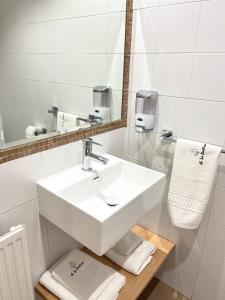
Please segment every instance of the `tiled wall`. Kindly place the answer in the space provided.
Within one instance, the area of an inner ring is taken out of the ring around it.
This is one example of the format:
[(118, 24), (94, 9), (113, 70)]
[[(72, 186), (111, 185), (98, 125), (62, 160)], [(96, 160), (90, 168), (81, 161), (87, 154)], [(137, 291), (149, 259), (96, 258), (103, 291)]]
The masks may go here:
[[(26, 225), (33, 281), (35, 282), (42, 272), (53, 262), (67, 251), (74, 247), (78, 247), (79, 243), (67, 235), (62, 231), (41, 217), (39, 218), (36, 184), (37, 180), (74, 165), (81, 161), (82, 154), (82, 141), (73, 143), (49, 150), (19, 159), (0, 165), (0, 235), (7, 233), (11, 226), (22, 224)], [(103, 147), (94, 146), (94, 151), (98, 153), (107, 152), (122, 157), (124, 156), (124, 149), (123, 145), (125, 129), (121, 128), (110, 132), (95, 136), (94, 140), (103, 144)], [(117, 142), (115, 145), (115, 139)]]
[[(160, 144), (159, 137), (161, 129), (172, 129), (176, 137), (181, 137), (223, 146), (225, 142), (225, 86), (224, 82), (225, 66), (225, 0), (219, 0), (189, 0), (136, 0), (134, 14), (131, 79), (130, 86), (129, 115), (129, 126), (127, 130), (128, 147), (127, 152), (127, 158), (138, 163), (167, 173), (168, 183), (171, 170), (175, 144), (165, 145)], [(163, 281), (194, 300), (220, 300), (225, 299), (225, 169), (225, 158), (222, 154), (216, 182), (206, 214), (198, 231), (177, 229), (170, 222), (166, 203), (168, 191), (168, 185), (165, 189), (165, 196), (162, 203), (157, 206), (141, 223), (152, 230), (175, 241), (177, 245), (176, 251), (167, 262), (160, 275)], [(150, 134), (136, 134), (134, 127), (134, 112), (135, 94), (138, 89), (154, 89), (159, 91), (155, 130)]]
[(0, 109), (3, 119), (6, 141), (10, 141), (24, 138), (26, 125), (45, 125), (50, 130), (55, 129), (54, 117), (47, 112), (55, 102), (56, 93), (56, 102), (60, 109), (66, 112), (86, 116), (91, 112), (93, 101), (93, 87), (97, 85), (109, 85), (113, 88), (112, 111), (113, 120), (121, 118), (122, 89), (125, 25), (125, 11), (126, 1), (98, 0), (90, 1), (73, 0), (65, 1), (46, 1), (26, 0), (22, 1), (12, 0), (6, 0), (0, 2)]

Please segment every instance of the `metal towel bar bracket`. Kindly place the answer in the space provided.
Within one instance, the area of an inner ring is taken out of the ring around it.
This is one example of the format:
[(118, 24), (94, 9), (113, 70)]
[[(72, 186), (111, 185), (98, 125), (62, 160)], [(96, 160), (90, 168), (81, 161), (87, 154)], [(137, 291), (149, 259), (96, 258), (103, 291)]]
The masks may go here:
[[(164, 129), (164, 130), (161, 131), (161, 133), (160, 138), (161, 142), (166, 143), (171, 143), (176, 142), (176, 140), (173, 135), (173, 131)], [(223, 149), (225, 148), (221, 149), (221, 153), (225, 153), (225, 149)]]

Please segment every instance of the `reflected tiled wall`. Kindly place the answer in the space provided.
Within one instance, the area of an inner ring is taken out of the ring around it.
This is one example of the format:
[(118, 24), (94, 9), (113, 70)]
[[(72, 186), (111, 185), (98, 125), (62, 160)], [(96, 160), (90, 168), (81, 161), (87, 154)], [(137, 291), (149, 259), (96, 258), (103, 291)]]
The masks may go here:
[(46, 1), (26, 0), (22, 1), (8, 0), (0, 2), (0, 109), (3, 119), (6, 141), (10, 141), (24, 138), (25, 130), (28, 125), (45, 125), (50, 130), (54, 129), (55, 123), (54, 117), (47, 112), (55, 102), (55, 93), (57, 104), (61, 110), (86, 117), (90, 112), (93, 102), (93, 87), (97, 85), (110, 85), (112, 89), (112, 119), (120, 119), (121, 114), (125, 24), (125, 9), (126, 1), (99, 0), (91, 1), (70, 0), (66, 1)]
[[(220, 300), (225, 299), (225, 176), (225, 158), (223, 153), (221, 157), (220, 167), (205, 217), (198, 231), (177, 229), (170, 222), (166, 204), (168, 192), (168, 187), (175, 145), (162, 145), (159, 140), (160, 130), (165, 129), (172, 129), (176, 137), (181, 137), (223, 146), (225, 142), (225, 86), (224, 82), (225, 66), (225, 0), (136, 0), (134, 6), (134, 15), (131, 75), (129, 109), (129, 126), (127, 130), (127, 158), (140, 164), (165, 172), (168, 177), (168, 183), (165, 187), (164, 200), (151, 213), (142, 220), (141, 224), (162, 235), (176, 242), (177, 246), (176, 251), (165, 264), (164, 271), (160, 276), (163, 281), (193, 300)], [(135, 94), (138, 89), (153, 89), (159, 91), (155, 130), (150, 134), (136, 134), (134, 127), (134, 114)]]

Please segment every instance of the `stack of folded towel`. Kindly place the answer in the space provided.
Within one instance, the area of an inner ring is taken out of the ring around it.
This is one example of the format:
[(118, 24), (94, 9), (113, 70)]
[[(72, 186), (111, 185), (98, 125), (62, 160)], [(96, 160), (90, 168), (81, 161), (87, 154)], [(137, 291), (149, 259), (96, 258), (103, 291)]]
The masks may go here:
[(124, 276), (105, 265), (99, 262), (81, 250), (75, 249), (55, 263), (48, 271), (44, 273), (40, 279), (40, 283), (62, 300), (100, 300), (112, 300), (116, 299), (121, 288), (125, 285), (126, 279)]
[(150, 263), (152, 259), (152, 255), (156, 252), (156, 246), (147, 241), (142, 240), (140, 237), (132, 232), (128, 232), (118, 243), (105, 254), (107, 257), (127, 271), (136, 275), (140, 274), (146, 266)]

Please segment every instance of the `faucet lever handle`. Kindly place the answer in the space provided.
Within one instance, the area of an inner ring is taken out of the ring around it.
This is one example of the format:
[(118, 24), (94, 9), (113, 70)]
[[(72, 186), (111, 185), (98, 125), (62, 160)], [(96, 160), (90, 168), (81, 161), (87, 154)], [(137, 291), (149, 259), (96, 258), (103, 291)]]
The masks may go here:
[(93, 144), (100, 146), (104, 146), (103, 145), (92, 140), (94, 139), (90, 138), (86, 138), (88, 139), (84, 139), (83, 141), (88, 143)]

